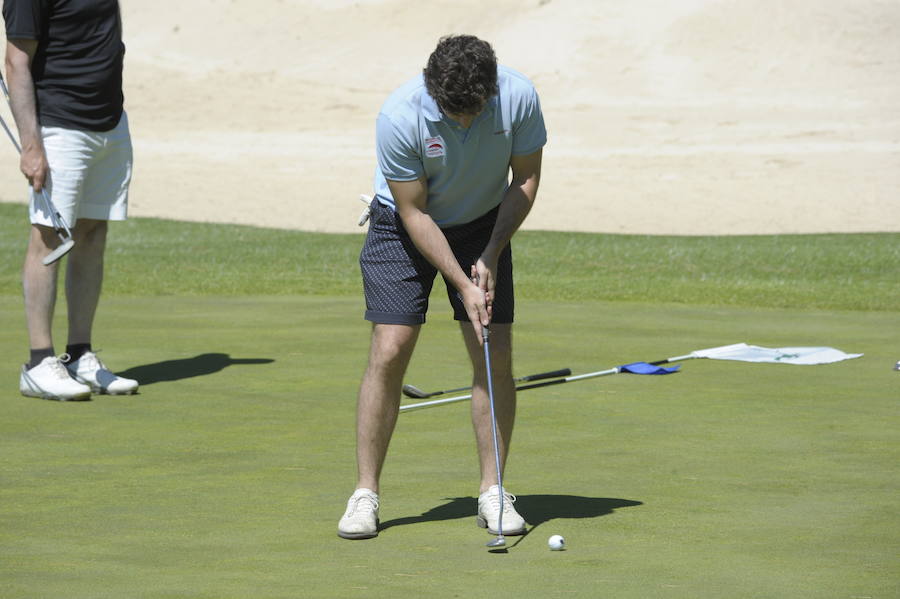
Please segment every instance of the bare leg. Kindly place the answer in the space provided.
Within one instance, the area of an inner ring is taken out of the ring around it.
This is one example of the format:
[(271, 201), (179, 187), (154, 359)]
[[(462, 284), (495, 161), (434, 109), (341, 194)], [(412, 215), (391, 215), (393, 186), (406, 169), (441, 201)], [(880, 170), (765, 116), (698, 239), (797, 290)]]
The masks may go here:
[[(480, 492), (487, 491), (491, 485), (498, 484), (494, 452), (490, 406), (486, 383), (486, 371), (483, 348), (470, 323), (461, 321), (460, 325), (473, 367), (473, 390), (471, 414), (476, 441), (481, 473)], [(505, 467), (515, 419), (516, 405), (515, 386), (512, 375), (511, 324), (493, 324), (490, 328), (490, 345), (496, 418), (499, 436), (498, 440), (501, 462), (501, 473)]]
[(68, 344), (90, 343), (94, 318), (99, 301), (104, 269), (104, 255), (107, 231), (107, 221), (80, 219), (73, 230), (75, 245), (69, 254), (66, 277), (66, 294), (68, 305), (68, 319), (69, 325)]
[(378, 493), (380, 476), (399, 411), (402, 381), (418, 337), (420, 326), (374, 324), (373, 328), (368, 366), (363, 378), (358, 398), (357, 417), (357, 440), (358, 488), (367, 488)]
[(40, 225), (32, 225), (23, 268), (23, 288), (30, 349), (52, 348), (53, 344), (52, 335), (52, 322), (55, 308), (57, 289), (58, 261), (46, 267), (41, 260), (60, 244), (52, 228)]

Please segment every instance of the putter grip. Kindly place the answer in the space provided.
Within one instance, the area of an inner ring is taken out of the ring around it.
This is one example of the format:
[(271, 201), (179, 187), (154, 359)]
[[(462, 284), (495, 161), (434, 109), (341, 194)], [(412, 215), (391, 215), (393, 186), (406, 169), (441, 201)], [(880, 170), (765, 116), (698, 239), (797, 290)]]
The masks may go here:
[(568, 379), (562, 378), (557, 379), (525, 385), (516, 386), (517, 391), (532, 389), (566, 383)]
[(573, 372), (568, 368), (558, 370), (535, 374), (529, 375), (522, 377), (518, 380), (523, 382), (551, 378), (570, 376)]

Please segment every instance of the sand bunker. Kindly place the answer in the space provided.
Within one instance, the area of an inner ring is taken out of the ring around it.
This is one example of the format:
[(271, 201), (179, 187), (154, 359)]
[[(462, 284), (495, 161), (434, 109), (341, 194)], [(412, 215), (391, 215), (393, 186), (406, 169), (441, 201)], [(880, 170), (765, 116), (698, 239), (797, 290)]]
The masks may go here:
[[(470, 32), (492, 42), (500, 60), (530, 76), (540, 91), (549, 133), (540, 195), (525, 228), (601, 232), (687, 234), (900, 231), (900, 3), (874, 0), (706, 0), (611, 2), (566, 0), (414, 2), (403, 1), (201, 0), (186, 2), (131, 0), (123, 3), (126, 45), (126, 100), (137, 155), (130, 214), (333, 232), (357, 232), (358, 194), (372, 191), (374, 117), (387, 93), (420, 70), (440, 34)], [(0, 170), (0, 201), (21, 201), (23, 181), (11, 146)]]

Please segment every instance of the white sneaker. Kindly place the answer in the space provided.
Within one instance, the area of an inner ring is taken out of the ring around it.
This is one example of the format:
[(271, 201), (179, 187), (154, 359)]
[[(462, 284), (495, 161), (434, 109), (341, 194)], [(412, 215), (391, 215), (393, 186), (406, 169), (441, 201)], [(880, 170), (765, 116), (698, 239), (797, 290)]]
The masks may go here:
[(91, 393), (90, 387), (77, 381), (72, 378), (60, 358), (54, 356), (50, 356), (43, 359), (40, 364), (30, 369), (23, 365), (20, 377), (20, 392), (25, 396), (61, 401), (74, 401), (89, 400)]
[(339, 536), (346, 539), (364, 539), (376, 537), (378, 533), (378, 510), (379, 506), (378, 495), (369, 489), (360, 488), (353, 493), (348, 501), (347, 510), (339, 522), (338, 531)]
[[(478, 497), (478, 513), (476, 522), (479, 527), (486, 528), (490, 534), (499, 534), (500, 499), (498, 491), (498, 485), (493, 485)], [(517, 498), (504, 490), (503, 495), (502, 533), (506, 535), (524, 535), (526, 523), (513, 506)]]
[(95, 353), (90, 351), (84, 353), (78, 360), (67, 362), (65, 366), (74, 379), (89, 386), (95, 393), (115, 395), (135, 394), (138, 388), (138, 382), (132, 379), (120, 377), (108, 370)]

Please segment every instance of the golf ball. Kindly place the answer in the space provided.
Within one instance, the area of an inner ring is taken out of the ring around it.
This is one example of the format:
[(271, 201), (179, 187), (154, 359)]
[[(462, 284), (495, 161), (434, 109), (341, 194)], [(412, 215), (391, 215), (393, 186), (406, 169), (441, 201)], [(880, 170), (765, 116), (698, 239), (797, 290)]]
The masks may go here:
[(560, 535), (552, 535), (548, 540), (548, 544), (549, 548), (553, 551), (559, 551), (565, 549), (565, 539)]

